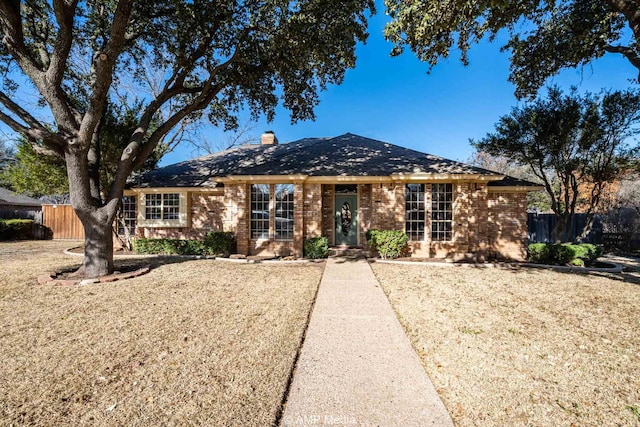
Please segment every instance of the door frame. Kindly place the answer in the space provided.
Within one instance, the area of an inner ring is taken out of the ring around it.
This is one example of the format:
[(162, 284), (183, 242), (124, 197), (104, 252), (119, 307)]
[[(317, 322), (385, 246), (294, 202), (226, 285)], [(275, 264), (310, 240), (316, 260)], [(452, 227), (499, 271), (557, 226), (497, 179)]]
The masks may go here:
[[(357, 205), (356, 208), (356, 246), (360, 246), (360, 219), (361, 221), (360, 212), (360, 185), (355, 183), (356, 187), (356, 192), (339, 193), (339, 195), (351, 196), (355, 196)], [(332, 246), (337, 246), (337, 228), (335, 222), (337, 209), (336, 211), (336, 186), (341, 184), (333, 184), (332, 211), (332, 215), (333, 239)]]

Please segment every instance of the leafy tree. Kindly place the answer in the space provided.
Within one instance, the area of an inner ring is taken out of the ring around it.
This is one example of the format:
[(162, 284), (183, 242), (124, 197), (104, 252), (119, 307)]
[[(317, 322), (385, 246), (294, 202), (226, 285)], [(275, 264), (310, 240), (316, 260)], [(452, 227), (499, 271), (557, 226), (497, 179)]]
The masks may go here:
[[(640, 119), (640, 94), (634, 91), (612, 92), (595, 95), (591, 94), (579, 95), (574, 88), (567, 95), (556, 87), (551, 87), (546, 99), (539, 98), (521, 107), (513, 108), (510, 114), (500, 118), (495, 132), (474, 143), (476, 148), (496, 156), (503, 156), (517, 163), (529, 166), (534, 175), (542, 182), (551, 200), (551, 207), (558, 219), (556, 234), (561, 241), (566, 241), (580, 198), (584, 197), (587, 220), (581, 236), (586, 236), (591, 228), (594, 214), (598, 211), (606, 185), (616, 179), (621, 171), (633, 157), (630, 142), (638, 130), (636, 125)], [(636, 149), (638, 141), (633, 141)]]
[[(481, 151), (475, 151), (470, 158), (468, 162), (473, 165), (479, 167), (517, 178), (537, 182), (539, 181), (529, 166), (515, 163), (510, 159), (504, 156), (494, 156), (487, 152)], [(547, 212), (551, 210), (551, 202), (546, 192), (537, 191), (527, 193), (527, 206), (528, 210), (534, 210), (540, 212)], [(552, 181), (554, 189), (556, 186), (552, 174), (548, 177)]]
[(556, 74), (563, 69), (585, 65), (607, 53), (620, 54), (640, 71), (640, 3), (630, 0), (569, 0), (565, 1), (459, 0), (431, 1), (425, 0), (384, 0), (392, 20), (385, 29), (386, 38), (395, 44), (392, 55), (399, 55), (407, 45), (422, 60), (433, 66), (442, 58), (448, 57), (454, 47), (460, 51), (461, 59), (464, 64), (468, 63), (467, 50), (486, 36), (493, 41), (500, 30), (507, 30), (510, 39), (502, 49), (512, 51), (510, 81), (515, 84), (517, 97), (532, 96), (544, 85), (547, 78)]
[[(356, 42), (366, 40), (366, 12), (375, 8), (372, 0), (336, 1), (306, 0), (294, 3), (287, 1), (132, 0), (83, 1), (79, 0), (3, 0), (0, 4), (0, 70), (6, 76), (0, 95), (0, 119), (12, 129), (26, 137), (39, 155), (53, 155), (65, 158), (72, 204), (85, 229), (85, 252), (82, 272), (88, 278), (113, 272), (113, 254), (111, 228), (127, 178), (135, 168), (141, 166), (166, 137), (170, 140), (180, 126), (206, 116), (211, 123), (233, 129), (237, 124), (236, 113), (245, 107), (256, 117), (263, 113), (271, 120), (280, 99), (285, 107), (291, 111), (292, 121), (314, 118), (313, 110), (318, 102), (318, 92), (328, 85), (341, 83), (346, 69), (354, 67)], [(100, 189), (99, 164), (103, 127), (101, 123), (108, 100), (117, 98), (119, 103), (132, 105), (132, 95), (145, 101), (134, 132), (128, 135), (109, 188)], [(11, 73), (17, 73), (35, 87), (48, 114), (36, 115), (20, 95), (23, 90)], [(160, 116), (162, 123), (154, 129), (151, 124)], [(52, 117), (49, 122), (38, 117)]]
[(26, 139), (22, 138), (17, 141), (15, 160), (12, 164), (10, 164), (2, 174), (3, 178), (8, 182), (14, 191), (33, 197), (60, 195), (68, 193), (68, 181), (63, 160), (59, 158), (42, 156), (36, 153), (31, 144)]
[(0, 187), (10, 188), (11, 186), (5, 174), (5, 170), (10, 166), (13, 161), (15, 156), (15, 152), (14, 148), (9, 145), (6, 140), (0, 138)]

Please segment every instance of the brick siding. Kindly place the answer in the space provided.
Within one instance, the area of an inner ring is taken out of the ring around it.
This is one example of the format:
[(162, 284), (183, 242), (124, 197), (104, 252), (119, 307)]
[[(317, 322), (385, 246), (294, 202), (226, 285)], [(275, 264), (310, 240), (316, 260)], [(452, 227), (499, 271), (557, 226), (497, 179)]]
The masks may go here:
[[(236, 233), (238, 253), (249, 255), (272, 255), (301, 257), (304, 239), (323, 235), (329, 238), (330, 243), (334, 243), (334, 184), (294, 184), (294, 237), (292, 241), (276, 241), (272, 238), (258, 241), (250, 239), (250, 183), (225, 184), (224, 195), (195, 192), (189, 196), (190, 227), (174, 228), (162, 228), (138, 227), (137, 237), (201, 238), (210, 230), (222, 230)], [(526, 205), (526, 193), (489, 193), (486, 183), (458, 182), (453, 184), (453, 240), (449, 242), (431, 242), (430, 235), (431, 186), (427, 183), (425, 187), (426, 218), (425, 225), (426, 241), (409, 243), (411, 255), (420, 257), (460, 259), (473, 254), (484, 256), (496, 256), (524, 260), (527, 222)], [(405, 230), (405, 183), (389, 182), (358, 185), (358, 203), (359, 245), (366, 246), (365, 232), (370, 229), (390, 229)]]

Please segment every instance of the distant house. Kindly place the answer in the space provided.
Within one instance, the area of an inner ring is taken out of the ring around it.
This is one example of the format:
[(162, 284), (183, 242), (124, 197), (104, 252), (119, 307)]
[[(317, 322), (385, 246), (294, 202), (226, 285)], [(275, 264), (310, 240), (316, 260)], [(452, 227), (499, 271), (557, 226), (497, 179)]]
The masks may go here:
[(0, 188), (0, 218), (7, 219), (15, 218), (41, 220), (42, 204), (40, 201), (23, 195), (16, 194), (9, 190), (4, 188)]
[(210, 230), (232, 231), (236, 234), (238, 252), (243, 254), (288, 255), (302, 256), (304, 239), (326, 235), (332, 245), (361, 246), (366, 245), (365, 232), (370, 229), (392, 229), (405, 231), (409, 237), (412, 256), (457, 259), (470, 253), (493, 254), (519, 259), (523, 256), (527, 227), (526, 192), (540, 190), (538, 185), (458, 162), (419, 152), (388, 143), (350, 134), (329, 138), (308, 138), (280, 145), (274, 133), (264, 133), (259, 145), (247, 145), (168, 166), (144, 173), (131, 182), (126, 193), (125, 214), (136, 222), (136, 236), (143, 237), (199, 238)]

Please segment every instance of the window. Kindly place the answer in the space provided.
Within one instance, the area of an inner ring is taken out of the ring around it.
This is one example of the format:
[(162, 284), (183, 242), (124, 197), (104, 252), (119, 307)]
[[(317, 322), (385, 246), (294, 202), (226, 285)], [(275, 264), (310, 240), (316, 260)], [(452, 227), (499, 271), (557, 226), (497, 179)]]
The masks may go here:
[(171, 193), (167, 194), (163, 194), (162, 219), (167, 220), (175, 220), (179, 219), (180, 208), (180, 198), (179, 194), (175, 193)]
[(251, 239), (269, 239), (269, 224), (270, 202), (270, 186), (267, 184), (252, 184), (251, 189)]
[(162, 194), (147, 194), (145, 200), (145, 219), (161, 219), (162, 215)]
[(453, 184), (432, 184), (432, 189), (431, 234), (432, 241), (451, 241), (453, 236), (452, 225), (453, 224), (452, 217)]
[(167, 193), (165, 194), (146, 194), (145, 201), (145, 219), (150, 220), (180, 220), (180, 195), (177, 193)]
[(124, 223), (118, 222), (118, 235), (125, 235), (124, 225), (126, 226), (131, 236), (135, 234), (136, 222), (136, 207), (137, 203), (136, 196), (124, 196), (122, 199), (121, 211), (121, 215)]
[(407, 184), (405, 190), (405, 208), (406, 216), (405, 231), (411, 241), (423, 241), (425, 237), (425, 184)]
[(294, 227), (294, 188), (293, 184), (275, 184), (275, 240), (292, 240), (294, 235), (293, 233)]

